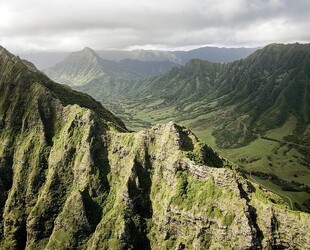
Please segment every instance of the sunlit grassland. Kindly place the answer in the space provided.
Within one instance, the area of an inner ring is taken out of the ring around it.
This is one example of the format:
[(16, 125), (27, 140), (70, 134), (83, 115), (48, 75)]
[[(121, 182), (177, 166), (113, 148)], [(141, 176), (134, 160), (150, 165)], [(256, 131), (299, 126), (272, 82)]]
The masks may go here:
[(290, 200), (287, 198), (290, 198), (293, 204), (293, 209), (297, 209), (295, 203), (302, 207), (303, 210), (308, 209), (303, 205), (302, 205), (304, 201), (310, 199), (310, 194), (305, 192), (297, 192), (283, 191), (280, 186), (277, 185), (268, 180), (264, 180), (256, 176), (252, 175), (247, 177), (252, 181), (254, 180), (256, 183), (260, 184), (260, 186), (269, 190), (275, 193), (283, 199), (289, 204), (290, 204)]

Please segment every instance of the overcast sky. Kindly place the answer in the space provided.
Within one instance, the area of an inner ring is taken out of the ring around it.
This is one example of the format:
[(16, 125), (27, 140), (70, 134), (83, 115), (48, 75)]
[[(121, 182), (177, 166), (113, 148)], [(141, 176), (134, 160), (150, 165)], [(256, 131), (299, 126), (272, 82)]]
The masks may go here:
[(310, 41), (310, 0), (0, 0), (0, 44), (15, 53), (22, 53), (34, 51), (70, 51), (79, 50), (86, 46), (96, 49), (133, 49), (137, 48), (152, 49), (189, 49), (207, 45), (212, 46), (241, 47), (241, 46), (254, 47), (276, 42), (286, 43)]

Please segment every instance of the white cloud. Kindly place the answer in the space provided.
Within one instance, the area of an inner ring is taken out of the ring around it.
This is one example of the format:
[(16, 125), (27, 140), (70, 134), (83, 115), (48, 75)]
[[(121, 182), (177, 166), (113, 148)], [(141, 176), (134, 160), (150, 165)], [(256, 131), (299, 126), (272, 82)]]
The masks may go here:
[(225, 0), (221, 1), (213, 0), (86, 0), (1, 0), (0, 5), (0, 44), (15, 52), (26, 50), (72, 51), (87, 46), (97, 49), (119, 48), (121, 49), (140, 46), (157, 48), (168, 47), (172, 48), (199, 45), (248, 46), (264, 45), (271, 42), (282, 42), (309, 41), (308, 31), (310, 27), (310, 0)]

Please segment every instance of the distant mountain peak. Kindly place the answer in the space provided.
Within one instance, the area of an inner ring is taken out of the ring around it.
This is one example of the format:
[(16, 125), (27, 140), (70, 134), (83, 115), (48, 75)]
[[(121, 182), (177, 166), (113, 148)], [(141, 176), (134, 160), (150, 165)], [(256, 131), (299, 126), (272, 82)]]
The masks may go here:
[(96, 52), (92, 49), (89, 47), (85, 47), (80, 51), (78, 52), (89, 53), (90, 53), (94, 55), (98, 56)]
[(95, 78), (103, 77), (106, 73), (102, 66), (103, 61), (97, 53), (89, 47), (86, 47), (81, 50), (76, 52), (73, 52), (67, 56), (64, 60), (53, 67), (46, 70), (44, 72), (55, 81), (73, 86), (83, 85), (85, 82), (89, 82)]
[(72, 58), (72, 57), (74, 58), (78, 57), (76, 58), (85, 57), (96, 58), (97, 60), (101, 60), (101, 57), (92, 49), (88, 47), (84, 47), (83, 49), (79, 51), (73, 52), (70, 54), (69, 55), (67, 58)]
[(88, 48), (87, 46), (83, 48), (82, 51), (95, 51), (89, 47)]
[(17, 60), (17, 57), (12, 54), (7, 50), (3, 47), (1, 45), (0, 48), (0, 57), (4, 59), (8, 58), (12, 59), (12, 60), (16, 58)]

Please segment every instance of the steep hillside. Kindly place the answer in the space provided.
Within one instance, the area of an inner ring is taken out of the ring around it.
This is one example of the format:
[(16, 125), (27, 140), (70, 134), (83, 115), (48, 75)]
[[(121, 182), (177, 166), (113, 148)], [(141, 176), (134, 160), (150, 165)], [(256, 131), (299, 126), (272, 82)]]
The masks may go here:
[[(181, 68), (176, 68), (162, 75), (143, 82), (138, 90), (132, 93), (132, 96), (138, 95), (141, 99), (147, 96), (149, 100), (156, 100), (164, 99), (167, 105), (177, 103), (180, 108), (183, 103), (189, 103), (201, 100), (201, 98), (209, 98), (209, 95), (213, 96), (218, 84), (219, 78), (225, 71), (227, 64), (206, 62), (194, 59)], [(128, 94), (129, 98), (130, 94)]]
[(0, 249), (7, 249), (148, 249), (204, 249), (235, 248), (239, 249), (262, 248), (289, 248), (306, 249), (310, 247), (310, 215), (289, 210), (288, 205), (275, 195), (265, 191), (247, 180), (227, 161), (220, 157), (209, 147), (203, 144), (187, 129), (172, 123), (154, 126), (150, 129), (134, 133), (128, 133), (122, 122), (90, 97), (55, 83), (39, 72), (34, 71), (4, 49), (0, 47), (0, 125)]
[(235, 109), (239, 112), (248, 115), (250, 119), (247, 123), (249, 134), (254, 130), (258, 133), (263, 133), (269, 129), (278, 127), (284, 124), (290, 115), (296, 116), (300, 125), (304, 125), (310, 123), (310, 45), (290, 44), (292, 45), (270, 45), (254, 53), (245, 60), (233, 63), (225, 74), (225, 83), (220, 86), (218, 97), (227, 94), (219, 103), (223, 106), (232, 105), (237, 105)]

